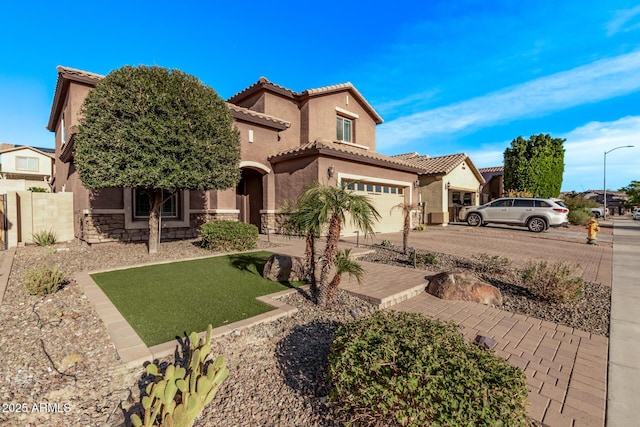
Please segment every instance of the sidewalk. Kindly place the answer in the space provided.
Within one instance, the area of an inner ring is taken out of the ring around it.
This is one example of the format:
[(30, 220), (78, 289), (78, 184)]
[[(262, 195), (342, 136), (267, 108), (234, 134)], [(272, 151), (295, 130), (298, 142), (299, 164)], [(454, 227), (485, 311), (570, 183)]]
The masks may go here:
[(629, 218), (614, 218), (613, 277), (608, 379), (608, 389), (606, 426), (611, 427), (622, 427), (638, 425), (638, 419), (640, 395), (640, 321), (639, 317), (640, 297), (640, 221), (635, 221)]

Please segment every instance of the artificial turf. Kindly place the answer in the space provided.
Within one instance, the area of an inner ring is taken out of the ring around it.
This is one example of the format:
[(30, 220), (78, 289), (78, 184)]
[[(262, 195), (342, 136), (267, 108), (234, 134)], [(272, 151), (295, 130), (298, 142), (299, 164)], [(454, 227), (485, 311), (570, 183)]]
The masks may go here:
[(263, 267), (271, 252), (254, 252), (133, 268), (90, 275), (146, 344), (151, 346), (174, 340), (192, 332), (205, 331), (209, 323), (216, 327), (254, 316), (269, 311), (274, 308), (256, 300), (256, 297), (273, 293), (302, 284), (273, 282), (262, 277)]

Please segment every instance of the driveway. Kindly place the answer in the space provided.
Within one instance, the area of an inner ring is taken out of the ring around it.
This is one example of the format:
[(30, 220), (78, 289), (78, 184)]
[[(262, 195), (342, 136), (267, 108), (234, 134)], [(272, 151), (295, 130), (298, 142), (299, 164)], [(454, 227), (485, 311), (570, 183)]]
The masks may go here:
[[(612, 244), (612, 236), (602, 233), (598, 235), (598, 245), (586, 245), (586, 231), (582, 232), (580, 227), (571, 230), (559, 229), (552, 229), (542, 233), (532, 233), (524, 228), (504, 226), (471, 227), (464, 224), (453, 223), (447, 226), (432, 226), (421, 232), (412, 231), (409, 236), (409, 246), (423, 250), (470, 258), (475, 255), (484, 254), (508, 258), (517, 266), (523, 265), (529, 260), (565, 261), (578, 266), (584, 280), (611, 286)], [(402, 246), (402, 232), (376, 235), (373, 239), (368, 239), (365, 243), (380, 243), (387, 238), (396, 246)], [(342, 239), (349, 242), (356, 242), (355, 236)]]

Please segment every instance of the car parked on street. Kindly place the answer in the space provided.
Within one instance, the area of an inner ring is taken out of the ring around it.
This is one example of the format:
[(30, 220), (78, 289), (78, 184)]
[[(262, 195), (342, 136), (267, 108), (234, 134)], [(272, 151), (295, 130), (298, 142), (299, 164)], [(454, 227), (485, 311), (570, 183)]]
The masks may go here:
[(532, 232), (542, 232), (551, 227), (567, 226), (569, 209), (559, 200), (539, 198), (518, 198), (510, 197), (497, 199), (484, 205), (463, 207), (459, 214), (459, 219), (471, 226), (485, 225), (490, 223), (525, 226)]
[(634, 208), (632, 214), (634, 220), (640, 220), (640, 208)]

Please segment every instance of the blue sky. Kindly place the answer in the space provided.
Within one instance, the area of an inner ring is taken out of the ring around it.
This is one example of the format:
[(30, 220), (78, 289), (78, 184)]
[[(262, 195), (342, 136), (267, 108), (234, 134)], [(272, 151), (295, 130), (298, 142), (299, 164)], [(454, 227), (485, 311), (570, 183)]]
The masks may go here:
[(53, 135), (46, 130), (57, 74), (57, 64), (103, 74), (121, 66), (143, 64), (177, 68), (196, 76), (226, 99), (264, 76), (276, 83), (296, 91), (351, 81), (385, 120), (377, 132), (378, 151), (389, 155), (412, 151), (433, 156), (467, 152), (478, 168), (502, 165), (503, 153), (515, 137), (546, 133), (566, 139), (564, 190), (602, 189), (604, 151), (623, 145), (635, 145), (607, 154), (607, 188), (616, 189), (640, 179), (640, 1), (476, 1), (322, 2), (278, 1), (256, 5), (250, 2), (148, 1), (70, 2), (5, 2), (0, 9), (0, 142), (53, 147)]

